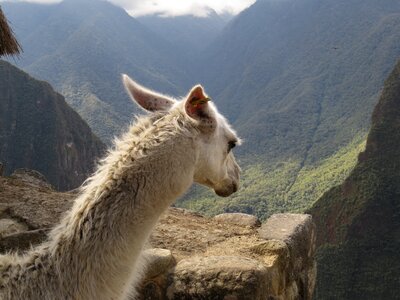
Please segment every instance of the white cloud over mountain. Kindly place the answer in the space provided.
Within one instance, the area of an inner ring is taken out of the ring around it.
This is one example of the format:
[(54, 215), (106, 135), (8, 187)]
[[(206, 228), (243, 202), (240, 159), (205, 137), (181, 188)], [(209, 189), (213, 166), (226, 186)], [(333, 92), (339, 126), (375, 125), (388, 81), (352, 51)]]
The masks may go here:
[(193, 15), (201, 17), (206, 17), (211, 9), (212, 9), (219, 13), (223, 13), (236, 14), (249, 6), (255, 2), (255, 0), (232, 0), (228, 1), (224, 0), (151, 0), (144, 1), (142, 0), (109, 0), (112, 2), (125, 8), (131, 15), (135, 16), (153, 14), (157, 14), (169, 17), (183, 15)]
[[(227, 13), (232, 14), (236, 14), (253, 4), (256, 0), (228, 0), (230, 1), (222, 0), (107, 0), (110, 2), (124, 8), (127, 12), (133, 16), (140, 16), (152, 14), (157, 14), (161, 16), (170, 17), (185, 15), (192, 15), (200, 17), (204, 17), (208, 15), (211, 10), (215, 10), (219, 14)], [(58, 0), (0, 0), (0, 2), (27, 2), (47, 4), (62, 2)]]

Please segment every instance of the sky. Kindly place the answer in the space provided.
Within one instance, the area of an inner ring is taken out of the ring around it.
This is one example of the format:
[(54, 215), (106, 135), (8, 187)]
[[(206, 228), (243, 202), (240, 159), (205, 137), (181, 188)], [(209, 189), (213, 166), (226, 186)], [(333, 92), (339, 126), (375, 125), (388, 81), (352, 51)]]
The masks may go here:
[[(187, 15), (192, 15), (200, 17), (206, 17), (212, 8), (214, 10), (218, 13), (222, 14), (226, 13), (235, 15), (255, 2), (257, 0), (107, 0), (107, 1), (124, 8), (127, 12), (133, 16), (140, 16), (152, 14), (157, 14), (161, 16), (168, 17)], [(49, 4), (53, 3), (62, 2), (59, 0), (0, 0), (0, 2), (28, 2)]]

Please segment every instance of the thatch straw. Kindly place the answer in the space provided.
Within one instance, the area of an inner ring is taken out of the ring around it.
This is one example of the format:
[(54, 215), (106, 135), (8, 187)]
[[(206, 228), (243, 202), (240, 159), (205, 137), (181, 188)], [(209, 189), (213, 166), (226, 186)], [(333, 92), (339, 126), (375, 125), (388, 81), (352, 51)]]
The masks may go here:
[(11, 55), (18, 54), (22, 51), (21, 47), (18, 42), (15, 38), (11, 29), (8, 25), (7, 20), (0, 6), (0, 56), (7, 55)]

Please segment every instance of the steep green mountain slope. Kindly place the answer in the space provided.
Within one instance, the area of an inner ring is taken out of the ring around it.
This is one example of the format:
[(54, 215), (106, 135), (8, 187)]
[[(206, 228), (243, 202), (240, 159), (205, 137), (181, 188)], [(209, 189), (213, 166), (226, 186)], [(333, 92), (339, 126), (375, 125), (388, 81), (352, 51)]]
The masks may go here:
[(95, 160), (104, 150), (105, 146), (92, 132), (88, 126), (75, 111), (69, 107), (62, 96), (54, 91), (48, 83), (36, 80), (7, 62), (0, 60), (0, 162), (4, 163), (6, 174), (23, 167), (37, 170), (44, 174), (49, 181), (58, 189), (67, 190), (79, 186), (87, 177), (92, 170)]
[[(254, 210), (261, 217), (276, 211), (305, 209), (326, 190), (344, 179), (355, 163), (356, 149), (360, 150), (369, 126), (369, 116), (375, 103), (384, 80), (400, 53), (400, 2), (392, 0), (377, 1), (373, 0), (296, 0), (278, 1), (260, 0), (233, 20), (208, 49), (200, 65), (207, 65), (203, 80), (211, 95), (218, 103), (218, 107), (229, 116), (246, 143), (237, 151), (245, 168), (243, 190), (224, 202), (229, 206), (223, 210), (238, 208), (248, 211)], [(221, 212), (221, 204), (210, 194), (199, 192), (198, 196), (208, 206), (198, 203), (209, 213)], [(339, 167), (334, 164), (337, 154), (346, 162)], [(181, 205), (190, 207), (193, 203), (192, 199), (185, 198)], [(330, 179), (319, 174), (331, 174)]]
[(165, 93), (178, 94), (182, 91), (176, 83), (185, 81), (185, 76), (176, 62), (177, 53), (173, 51), (174, 46), (166, 40), (149, 30), (121, 9), (105, 1), (91, 0), (66, 0), (58, 4), (43, 5), (24, 3), (3, 3), (3, 9), (15, 27), (16, 34), (24, 48), (24, 54), (17, 63), (25, 70), (37, 77), (48, 81), (65, 96), (68, 103), (80, 113), (102, 140), (108, 141), (131, 121), (136, 108), (126, 95), (120, 81), (120, 73), (128, 73), (141, 82), (162, 89)]
[(400, 292), (399, 280), (400, 276), (400, 123), (400, 61), (387, 80), (379, 102), (373, 113), (372, 120), (372, 127), (367, 139), (366, 150), (360, 154), (357, 165), (343, 184), (332, 189), (321, 197), (310, 210), (317, 225), (318, 261), (318, 275), (316, 295), (316, 299), (398, 299)]

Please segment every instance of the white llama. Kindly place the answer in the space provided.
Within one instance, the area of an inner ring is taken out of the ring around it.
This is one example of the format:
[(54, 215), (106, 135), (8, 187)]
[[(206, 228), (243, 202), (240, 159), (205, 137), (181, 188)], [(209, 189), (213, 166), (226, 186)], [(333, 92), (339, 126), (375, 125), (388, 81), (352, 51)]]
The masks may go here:
[(237, 190), (240, 170), (230, 150), (239, 142), (237, 136), (206, 96), (201, 86), (195, 86), (184, 100), (177, 101), (144, 88), (133, 81), (127, 75), (123, 75), (123, 82), (129, 94), (143, 108), (154, 113), (138, 119), (116, 144), (103, 161), (96, 172), (84, 185), (72, 208), (50, 234), (48, 241), (22, 255), (0, 255), (0, 299), (25, 300), (59, 300), (63, 299), (102, 300), (114, 300), (127, 299), (134, 289), (131, 282), (137, 282), (143, 268), (140, 259), (140, 253), (160, 215), (195, 182), (208, 186), (221, 196), (228, 196)]

